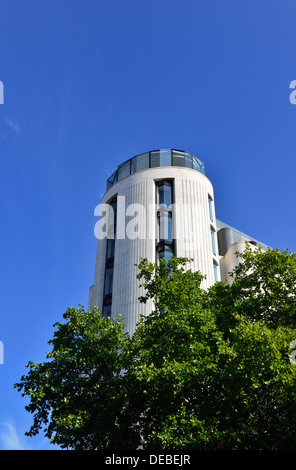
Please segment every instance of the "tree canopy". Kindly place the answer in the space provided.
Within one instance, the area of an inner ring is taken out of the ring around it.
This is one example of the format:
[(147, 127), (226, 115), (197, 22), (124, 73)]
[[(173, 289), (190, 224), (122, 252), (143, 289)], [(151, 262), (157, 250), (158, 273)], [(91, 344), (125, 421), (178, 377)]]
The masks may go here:
[(296, 364), (290, 360), (291, 342), (296, 339), (296, 255), (285, 250), (253, 251), (247, 247), (234, 271), (231, 284), (219, 281), (206, 291), (201, 288), (202, 274), (190, 270), (190, 259), (174, 257), (166, 263), (163, 259), (158, 266), (143, 259), (138, 266), (138, 278), (147, 293), (138, 300), (145, 303), (151, 297), (155, 307), (149, 316), (141, 317), (134, 335), (125, 334), (122, 319), (104, 318), (96, 307), (89, 310), (69, 308), (64, 315), (65, 323), (56, 323), (53, 339), (48, 342), (53, 347), (43, 363), (28, 362), (28, 373), (14, 386), (31, 400), (26, 408), (33, 416), (33, 424), (27, 434), (32, 436), (43, 429), (47, 437), (62, 448), (81, 449), (157, 449), (161, 450), (258, 449), (296, 449)]

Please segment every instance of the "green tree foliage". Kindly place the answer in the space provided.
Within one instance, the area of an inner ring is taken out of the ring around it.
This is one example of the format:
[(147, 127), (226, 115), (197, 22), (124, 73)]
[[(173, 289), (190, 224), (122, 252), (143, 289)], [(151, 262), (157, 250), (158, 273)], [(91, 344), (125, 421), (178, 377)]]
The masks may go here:
[(63, 316), (66, 322), (55, 324), (56, 329), (53, 339), (48, 342), (53, 346), (52, 352), (46, 354), (48, 360), (42, 363), (29, 362), (27, 366), (29, 370), (27, 376), (23, 376), (20, 384), (15, 384), (19, 389), (23, 389), (23, 395), (30, 396), (30, 402), (25, 408), (34, 415), (34, 423), (27, 435), (32, 436), (36, 434), (45, 426), (45, 435), (63, 448), (86, 449), (95, 449), (99, 441), (101, 448), (108, 448), (110, 442), (116, 442), (117, 430), (117, 412), (124, 402), (124, 391), (120, 384), (120, 376), (124, 363), (124, 359), (120, 352), (127, 340), (127, 335), (123, 333), (123, 326), (120, 320), (116, 322), (110, 318), (104, 319), (96, 307), (86, 313), (80, 305), (79, 309), (69, 308)]
[(138, 278), (147, 291), (140, 301), (154, 300), (154, 309), (149, 316), (141, 318), (133, 337), (125, 333), (122, 320), (104, 319), (96, 307), (86, 312), (82, 307), (68, 309), (64, 316), (66, 323), (58, 323), (50, 344), (54, 347), (44, 363), (28, 363), (29, 371), (16, 386), (31, 401), (26, 407), (35, 417), (28, 435), (34, 435), (44, 427), (46, 435), (62, 447), (77, 449), (158, 449), (162, 450), (221, 449), (296, 449), (296, 365), (290, 362), (291, 341), (296, 339), (295, 291), (296, 285), (296, 263), (295, 254), (280, 250), (256, 251), (247, 248), (234, 272), (231, 285), (220, 281), (206, 291), (201, 288), (202, 274), (190, 270), (190, 260), (173, 258), (166, 264), (163, 260), (159, 266), (142, 259), (139, 265)]

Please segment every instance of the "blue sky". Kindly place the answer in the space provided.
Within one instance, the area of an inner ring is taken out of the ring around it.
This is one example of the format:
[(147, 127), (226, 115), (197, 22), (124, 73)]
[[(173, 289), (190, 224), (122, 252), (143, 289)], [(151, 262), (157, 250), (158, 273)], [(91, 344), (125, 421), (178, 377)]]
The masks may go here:
[(23, 437), (32, 420), (24, 408), (26, 402), (12, 386), (26, 370), (25, 365), (29, 360), (43, 361), (53, 332), (53, 323), (60, 321), (67, 307), (87, 304), (89, 286), (93, 283), (96, 246), (94, 210), (105, 190), (106, 179), (121, 162), (136, 154), (159, 148), (184, 149), (197, 155), (205, 164), (206, 173), (214, 186), (217, 218), (271, 246), (296, 251), (295, 231), (296, 107), (289, 102), (290, 82), (296, 79), (295, 40), (296, 3), (292, 0), (151, 0), (147, 1), (135, 0), (2, 0), (0, 6), (0, 80), (4, 85), (4, 104), (0, 105), (1, 280), (0, 340), (4, 346), (4, 364), (0, 365), (0, 449), (47, 449), (52, 447), (42, 434), (32, 439)]

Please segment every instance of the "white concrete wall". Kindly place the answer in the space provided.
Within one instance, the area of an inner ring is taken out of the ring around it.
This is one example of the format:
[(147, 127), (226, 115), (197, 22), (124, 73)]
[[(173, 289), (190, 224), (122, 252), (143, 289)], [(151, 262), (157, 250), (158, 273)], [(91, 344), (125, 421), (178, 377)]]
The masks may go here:
[(224, 257), (221, 258), (220, 261), (221, 279), (226, 279), (228, 283), (231, 283), (232, 279), (229, 273), (233, 271), (236, 266), (241, 262), (241, 258), (236, 255), (236, 253), (243, 253), (245, 250), (247, 244), (254, 251), (258, 249), (258, 247), (252, 244), (245, 241), (240, 241), (232, 244), (228, 249)]
[(202, 274), (206, 274), (207, 278), (202, 283), (202, 287), (206, 288), (214, 283), (213, 259), (219, 264), (217, 236), (215, 236), (216, 250), (216, 257), (213, 254), (210, 228), (211, 224), (216, 231), (215, 213), (213, 201), (213, 222), (210, 222), (208, 202), (208, 195), (210, 195), (214, 201), (213, 189), (211, 183), (204, 175), (193, 170), (186, 170), (178, 173), (175, 181), (177, 210), (182, 206), (186, 209), (176, 213), (176, 241), (177, 255), (195, 259), (191, 265), (191, 269), (195, 271), (199, 270)]
[[(217, 237), (216, 238), (217, 255), (213, 257), (211, 239), (210, 224), (216, 229), (215, 220), (213, 187), (211, 183), (206, 176), (201, 173), (191, 169), (180, 167), (158, 167), (144, 170), (129, 176), (112, 186), (103, 197), (101, 203), (106, 203), (117, 194), (118, 219), (125, 213), (120, 204), (120, 196), (124, 196), (126, 208), (132, 204), (141, 204), (147, 209), (141, 216), (142, 225), (146, 224), (146, 237), (135, 239), (116, 239), (115, 252), (112, 303), (112, 316), (123, 315), (127, 331), (133, 332), (140, 314), (150, 314), (152, 307), (151, 303), (144, 305), (139, 304), (138, 297), (144, 294), (143, 290), (139, 288), (139, 282), (136, 278), (137, 269), (134, 265), (139, 263), (141, 258), (148, 258), (150, 262), (155, 262), (156, 209), (155, 204), (155, 180), (174, 179), (175, 212), (173, 214), (173, 221), (176, 238), (176, 256), (195, 258), (190, 267), (194, 270), (199, 270), (208, 277), (201, 286), (205, 288), (214, 283), (213, 258), (219, 263)], [(89, 298), (89, 307), (95, 305), (102, 309), (105, 266), (106, 244), (106, 239), (98, 240), (94, 284), (90, 289)], [(208, 195), (212, 196), (214, 221), (210, 222), (208, 203)]]

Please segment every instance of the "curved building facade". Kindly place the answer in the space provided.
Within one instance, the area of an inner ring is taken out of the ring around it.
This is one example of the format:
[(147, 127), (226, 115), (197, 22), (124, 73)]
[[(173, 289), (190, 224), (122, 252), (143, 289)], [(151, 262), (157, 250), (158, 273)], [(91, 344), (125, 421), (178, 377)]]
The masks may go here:
[(157, 262), (164, 256), (167, 260), (173, 253), (180, 257), (194, 258), (189, 267), (206, 275), (202, 287), (207, 288), (220, 278), (219, 257), (213, 186), (205, 175), (204, 164), (197, 157), (188, 152), (171, 149), (164, 149), (147, 152), (134, 157), (120, 165), (107, 181), (107, 190), (95, 212), (99, 217), (94, 234), (98, 237), (94, 282), (89, 292), (89, 307), (97, 305), (104, 315), (116, 317), (121, 313), (127, 331), (133, 333), (140, 315), (150, 314), (152, 307), (151, 303), (139, 304), (138, 297), (145, 294), (139, 286), (136, 266), (143, 257), (152, 262)]

